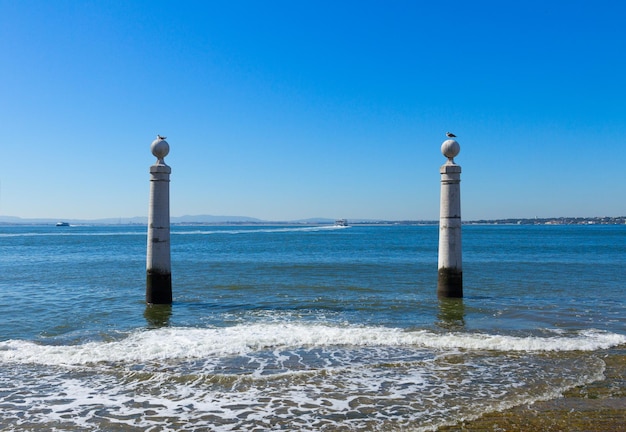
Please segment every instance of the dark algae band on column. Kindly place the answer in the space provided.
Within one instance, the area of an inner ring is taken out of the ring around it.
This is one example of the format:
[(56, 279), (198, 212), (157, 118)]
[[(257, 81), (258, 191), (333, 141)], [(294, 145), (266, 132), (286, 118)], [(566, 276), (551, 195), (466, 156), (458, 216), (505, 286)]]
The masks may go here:
[(146, 276), (146, 302), (150, 304), (172, 304), (172, 292), (171, 273), (162, 273), (155, 271), (148, 270)]
[(438, 284), (437, 291), (438, 297), (463, 298), (463, 291), (462, 272), (455, 269), (440, 268), (438, 272)]

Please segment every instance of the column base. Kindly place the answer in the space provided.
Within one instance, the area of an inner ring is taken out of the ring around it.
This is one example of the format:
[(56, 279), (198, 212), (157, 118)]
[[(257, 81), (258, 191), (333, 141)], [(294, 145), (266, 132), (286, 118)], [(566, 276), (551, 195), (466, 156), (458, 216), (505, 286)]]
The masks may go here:
[(146, 302), (149, 304), (172, 304), (172, 294), (171, 273), (165, 274), (155, 271), (147, 270), (146, 285)]
[(441, 268), (438, 272), (438, 282), (437, 293), (438, 297), (451, 298), (462, 298), (463, 296), (462, 271), (446, 268)]

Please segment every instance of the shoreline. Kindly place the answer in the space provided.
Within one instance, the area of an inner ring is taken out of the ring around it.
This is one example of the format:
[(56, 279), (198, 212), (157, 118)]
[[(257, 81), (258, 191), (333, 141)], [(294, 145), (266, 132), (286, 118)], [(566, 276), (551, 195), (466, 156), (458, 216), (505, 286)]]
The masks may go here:
[(497, 412), (488, 413), (475, 420), (462, 421), (453, 426), (439, 427), (438, 432), (485, 431), (509, 431), (513, 432), (532, 431), (602, 432), (622, 430), (626, 429), (626, 345), (603, 351), (598, 354), (606, 364), (605, 379), (569, 389), (560, 398), (523, 405)]

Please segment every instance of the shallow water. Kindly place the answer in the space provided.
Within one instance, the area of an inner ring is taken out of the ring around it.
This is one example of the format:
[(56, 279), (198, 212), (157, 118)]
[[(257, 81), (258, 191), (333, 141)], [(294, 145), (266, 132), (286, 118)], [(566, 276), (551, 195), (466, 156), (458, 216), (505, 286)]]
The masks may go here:
[(176, 226), (172, 232), (173, 306), (145, 307), (145, 226), (53, 227), (0, 227), (0, 295), (0, 381), (1, 429), (20, 431), (36, 428), (64, 430), (430, 430), (446, 423), (535, 400), (553, 398), (572, 386), (601, 379), (604, 368), (601, 350), (626, 344), (623, 264), (626, 260), (626, 226), (464, 226), (464, 300), (439, 301), (436, 297), (437, 226), (350, 227), (255, 227)]

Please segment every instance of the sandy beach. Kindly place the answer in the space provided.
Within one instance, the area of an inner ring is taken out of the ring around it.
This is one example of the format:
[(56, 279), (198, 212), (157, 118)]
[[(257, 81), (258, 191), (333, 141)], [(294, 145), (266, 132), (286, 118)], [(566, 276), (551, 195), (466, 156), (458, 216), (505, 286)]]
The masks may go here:
[(491, 413), (472, 421), (462, 422), (454, 426), (440, 428), (439, 430), (447, 432), (466, 431), (534, 431), (597, 432), (626, 430), (626, 347), (622, 347), (602, 353), (602, 358), (606, 364), (605, 376), (604, 380), (571, 389), (560, 398), (517, 407), (500, 412)]

